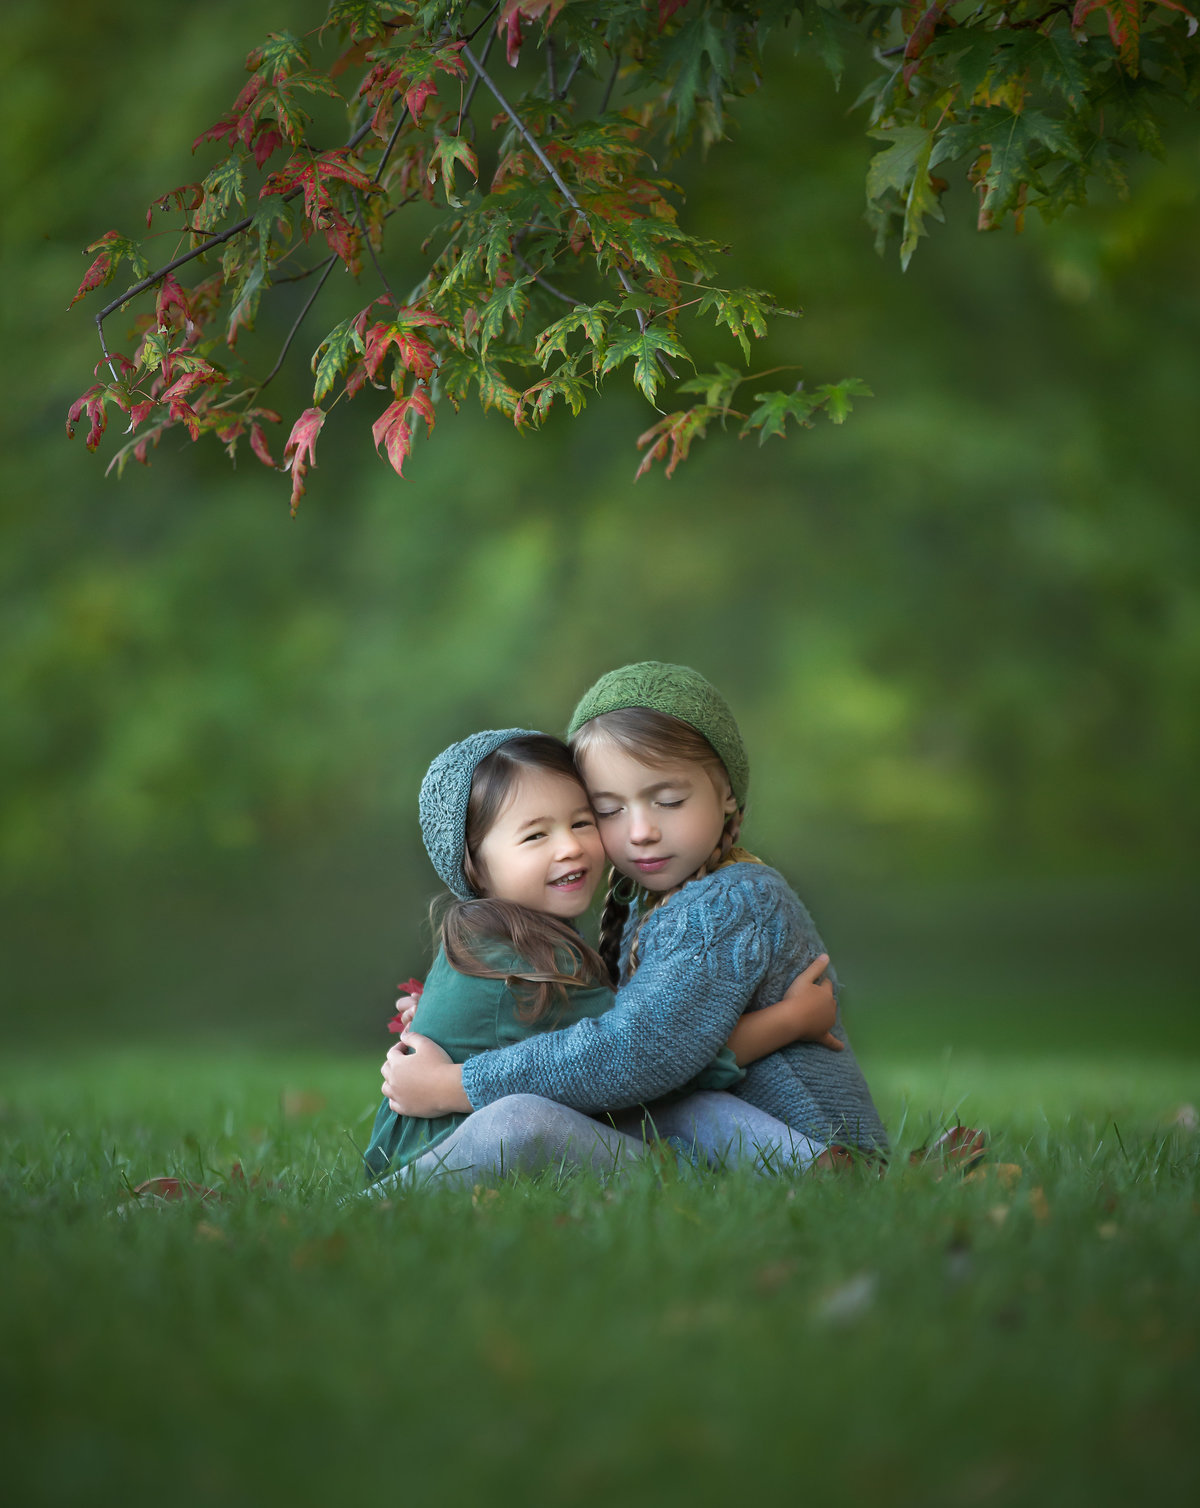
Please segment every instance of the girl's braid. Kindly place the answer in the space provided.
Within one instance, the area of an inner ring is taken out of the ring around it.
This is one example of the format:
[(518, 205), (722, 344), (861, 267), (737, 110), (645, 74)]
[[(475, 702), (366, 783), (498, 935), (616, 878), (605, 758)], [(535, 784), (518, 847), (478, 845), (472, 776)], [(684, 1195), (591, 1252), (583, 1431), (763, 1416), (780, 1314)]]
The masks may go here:
[[(641, 910), (638, 925), (631, 946), (629, 960), (629, 975), (633, 974), (638, 965), (641, 927), (647, 915), (692, 881), (702, 879), (713, 873), (727, 861), (734, 848), (743, 820), (743, 812), (739, 808), (727, 817), (719, 842), (708, 857), (695, 872), (678, 885), (647, 899)], [(599, 952), (606, 962), (602, 930)], [(605, 915), (608, 909), (606, 902)]]
[(620, 976), (620, 954), (622, 938), (630, 907), (632, 883), (613, 866), (609, 872), (609, 881), (600, 920), (597, 952), (609, 972), (614, 989), (618, 987)]

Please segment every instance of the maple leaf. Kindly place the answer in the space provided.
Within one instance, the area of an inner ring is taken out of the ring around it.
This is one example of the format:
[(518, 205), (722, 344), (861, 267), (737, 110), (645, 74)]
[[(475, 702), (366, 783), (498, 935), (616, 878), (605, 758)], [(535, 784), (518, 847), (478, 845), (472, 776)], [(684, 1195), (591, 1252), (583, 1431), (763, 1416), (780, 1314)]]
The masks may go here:
[(353, 317), (341, 322), (324, 338), (313, 355), (309, 366), (315, 375), (313, 402), (317, 405), (328, 395), (339, 375), (343, 373), (356, 354), (362, 354), (365, 348), (362, 333), (356, 328), (357, 318)]
[(394, 348), (400, 372), (411, 372), (419, 381), (432, 378), (437, 362), (437, 352), (430, 342), (404, 328), (401, 323), (378, 322), (366, 332), (365, 365), (366, 375), (374, 382), (389, 349)]
[(492, 340), (502, 334), (505, 317), (510, 317), (519, 331), (529, 305), (528, 286), (534, 281), (531, 275), (520, 278), (505, 286), (496, 288), (488, 300), (479, 316), (478, 335), (481, 351), (486, 351)]
[(757, 406), (745, 421), (739, 433), (741, 438), (758, 428), (760, 446), (771, 436), (785, 437), (787, 419), (791, 418), (802, 427), (811, 427), (811, 413), (817, 402), (800, 388), (789, 392), (776, 391), (754, 395)]
[(608, 317), (617, 311), (611, 302), (603, 301), (594, 305), (578, 304), (570, 313), (551, 324), (538, 335), (535, 342), (535, 350), (544, 367), (555, 353), (566, 354), (566, 340), (577, 328), (582, 331), (597, 353), (602, 352), (606, 336)]
[(259, 199), (285, 193), (299, 185), (303, 192), (305, 215), (319, 225), (322, 215), (331, 208), (329, 185), (340, 180), (363, 192), (373, 192), (376, 186), (361, 168), (348, 160), (344, 150), (335, 149), (316, 155), (294, 155), (283, 167), (268, 178), (260, 191)]
[(252, 423), (250, 431), (250, 444), (253, 454), (266, 466), (272, 469), (276, 469), (276, 464), (270, 452), (265, 433), (259, 423)]
[(66, 425), (68, 437), (74, 438), (75, 426), (85, 412), (91, 424), (85, 443), (88, 450), (94, 452), (98, 446), (107, 424), (106, 400), (108, 396), (108, 388), (103, 384), (96, 384), (72, 404), (69, 410)]
[(747, 328), (759, 339), (767, 334), (766, 314), (775, 308), (770, 295), (760, 290), (748, 289), (727, 290), (710, 288), (702, 297), (697, 311), (700, 315), (714, 310), (717, 323), (726, 325), (741, 347), (747, 362), (751, 356)]
[(68, 308), (73, 307), (85, 294), (110, 283), (122, 258), (129, 261), (138, 277), (145, 277), (148, 271), (148, 266), (135, 243), (114, 229), (86, 247), (86, 252), (101, 252), (89, 267)]
[(856, 397), (870, 397), (874, 395), (870, 387), (859, 378), (847, 378), (836, 384), (825, 384), (815, 389), (812, 396), (814, 407), (823, 405), (830, 419), (834, 424), (841, 425), (853, 409), (852, 399)]
[(653, 403), (662, 379), (662, 371), (659, 361), (660, 352), (691, 362), (689, 354), (676, 335), (668, 329), (648, 323), (645, 329), (612, 340), (605, 352), (598, 375), (603, 376), (633, 356), (635, 360), (634, 373), (635, 383), (649, 402)]
[(698, 405), (690, 409), (670, 414), (642, 434), (636, 442), (638, 449), (647, 449), (635, 474), (635, 482), (648, 472), (654, 462), (665, 460), (669, 448), (671, 453), (665, 469), (666, 478), (670, 478), (680, 463), (687, 458), (693, 441), (705, 437), (708, 423), (721, 412), (707, 405)]
[(428, 389), (419, 383), (410, 396), (397, 398), (373, 424), (372, 433), (376, 449), (383, 445), (388, 459), (399, 477), (403, 475), (402, 466), (411, 449), (413, 434), (413, 423), (419, 418), (424, 418), (427, 428), (427, 435), (431, 433), (435, 422), (435, 415)]
[(427, 172), (430, 182), (435, 182), (441, 176), (448, 203), (454, 207), (462, 207), (463, 202), (455, 197), (453, 192), (455, 163), (461, 162), (474, 179), (478, 180), (478, 160), (474, 149), (464, 137), (443, 135), (439, 137), (428, 163)]
[(295, 516), (300, 498), (305, 492), (305, 479), (309, 465), (316, 466), (315, 445), (327, 416), (325, 411), (316, 406), (304, 411), (296, 421), (285, 445), (283, 469), (292, 471), (292, 487), (290, 505), (291, 515)]

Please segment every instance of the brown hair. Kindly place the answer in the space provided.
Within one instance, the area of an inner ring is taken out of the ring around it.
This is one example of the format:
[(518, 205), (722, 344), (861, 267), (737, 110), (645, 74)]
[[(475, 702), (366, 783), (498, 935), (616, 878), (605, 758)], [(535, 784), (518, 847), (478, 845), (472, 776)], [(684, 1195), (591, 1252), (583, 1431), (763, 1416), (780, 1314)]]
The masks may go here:
[[(474, 771), (465, 824), (464, 875), (481, 898), (466, 900), (450, 899), (440, 917), (441, 941), (447, 961), (456, 971), (473, 977), (507, 979), (511, 988), (520, 985), (520, 1018), (531, 1024), (562, 1008), (569, 986), (607, 985), (609, 973), (597, 954), (568, 923), (520, 904), (481, 894), (487, 886), (477, 859), (478, 848), (496, 820), (524, 769), (546, 771), (581, 783), (569, 749), (557, 739), (539, 734), (513, 738), (482, 759)], [(488, 941), (510, 946), (529, 967), (515, 972), (490, 967), (478, 954)]]
[[(650, 708), (632, 707), (599, 715), (580, 726), (570, 744), (576, 757), (597, 744), (610, 743), (653, 769), (680, 760), (699, 763), (710, 773), (730, 783), (725, 765), (704, 736), (684, 721)], [(762, 862), (753, 855), (735, 846), (743, 820), (741, 807), (727, 815), (719, 841), (709, 856), (692, 875), (668, 891), (656, 892), (647, 890), (612, 867), (601, 917), (598, 952), (614, 985), (618, 984), (621, 941), (633, 898), (639, 901), (639, 923), (630, 948), (629, 973), (634, 973), (638, 963), (640, 930), (646, 916), (691, 881), (705, 877), (729, 862)]]

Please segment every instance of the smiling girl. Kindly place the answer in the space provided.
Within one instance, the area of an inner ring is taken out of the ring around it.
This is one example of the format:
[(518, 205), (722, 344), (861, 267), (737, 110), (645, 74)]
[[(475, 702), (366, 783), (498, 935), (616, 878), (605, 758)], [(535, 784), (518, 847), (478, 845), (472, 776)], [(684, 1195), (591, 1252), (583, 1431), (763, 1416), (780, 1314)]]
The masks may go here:
[[(384, 1091), (392, 1107), (415, 1117), (481, 1108), (511, 1094), (536, 1094), (585, 1112), (646, 1104), (659, 1134), (687, 1136), (701, 1153), (720, 1159), (730, 1146), (729, 1095), (696, 1094), (669, 1104), (655, 1103), (700, 1073), (735, 1030), (767, 1033), (767, 1008), (824, 951), (810, 917), (781, 875), (738, 846), (750, 771), (741, 735), (726, 703), (703, 677), (689, 668), (646, 661), (606, 675), (582, 698), (569, 733), (613, 872), (602, 919), (598, 954), (620, 985), (614, 1009), (456, 1065), (415, 1032), (403, 1039), (412, 1050), (393, 1049), (385, 1066)], [(887, 1136), (842, 1027), (839, 1008), (833, 1034), (847, 1049), (837, 1053), (809, 1040), (771, 1051), (753, 1062), (736, 1088), (740, 1113), (791, 1127), (791, 1140), (773, 1147), (779, 1165), (809, 1166), (829, 1144), (885, 1153)]]

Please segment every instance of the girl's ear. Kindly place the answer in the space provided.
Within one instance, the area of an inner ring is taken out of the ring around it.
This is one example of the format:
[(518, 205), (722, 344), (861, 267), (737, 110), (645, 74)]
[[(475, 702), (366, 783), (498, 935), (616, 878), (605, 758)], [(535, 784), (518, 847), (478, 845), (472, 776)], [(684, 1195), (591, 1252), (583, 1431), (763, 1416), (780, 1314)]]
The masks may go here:
[(738, 810), (738, 804), (727, 778), (722, 781), (723, 788), (722, 803), (722, 808), (727, 816)]

